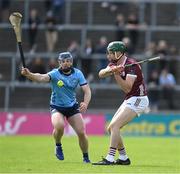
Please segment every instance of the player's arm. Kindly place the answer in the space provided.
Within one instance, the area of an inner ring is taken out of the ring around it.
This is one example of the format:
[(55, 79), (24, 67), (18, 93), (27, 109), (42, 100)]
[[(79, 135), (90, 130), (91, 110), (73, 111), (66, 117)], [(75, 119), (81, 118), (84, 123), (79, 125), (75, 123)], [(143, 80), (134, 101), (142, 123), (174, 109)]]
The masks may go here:
[(23, 68), (22, 66), (21, 74), (30, 80), (38, 82), (49, 82), (50, 80), (50, 78), (48, 74), (46, 74), (34, 73), (30, 72), (28, 68)]
[(91, 99), (91, 90), (88, 84), (81, 86), (84, 93), (84, 98), (83, 102), (80, 103), (80, 111), (84, 113), (85, 112), (86, 112), (88, 106)]
[(113, 75), (113, 73), (110, 67), (111, 66), (107, 66), (106, 68), (100, 70), (99, 73), (99, 77), (102, 78), (103, 78)]
[(99, 72), (99, 76), (100, 78), (104, 78), (112, 75), (115, 73), (121, 73), (124, 69), (124, 67), (120, 65), (116, 66), (108, 66), (104, 69), (101, 69)]
[(137, 77), (137, 75), (135, 75), (127, 74), (125, 81), (119, 74), (115, 73), (114, 72), (114, 76), (117, 83), (120, 87), (125, 93), (129, 93), (130, 92)]

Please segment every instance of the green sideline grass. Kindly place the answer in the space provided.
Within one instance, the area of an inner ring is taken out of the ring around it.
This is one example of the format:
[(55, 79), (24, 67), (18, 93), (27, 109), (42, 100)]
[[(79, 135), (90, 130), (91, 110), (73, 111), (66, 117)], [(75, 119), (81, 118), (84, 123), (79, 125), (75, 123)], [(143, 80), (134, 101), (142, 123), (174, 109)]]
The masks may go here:
[[(62, 142), (64, 151), (65, 159), (64, 161), (59, 161), (55, 158), (54, 153), (54, 142), (52, 136), (4, 136), (0, 138), (0, 173), (85, 173), (83, 174), (90, 173), (180, 173), (180, 139), (176, 138), (148, 138), (143, 137), (139, 138), (133, 137), (127, 137), (124, 139), (128, 154), (133, 164), (129, 166), (94, 166), (90, 164), (86, 164), (82, 163), (82, 156), (78, 144), (77, 137), (64, 137)], [(102, 156), (106, 156), (108, 149), (109, 137), (107, 136), (101, 137), (89, 136), (90, 157), (93, 162), (100, 160)]]

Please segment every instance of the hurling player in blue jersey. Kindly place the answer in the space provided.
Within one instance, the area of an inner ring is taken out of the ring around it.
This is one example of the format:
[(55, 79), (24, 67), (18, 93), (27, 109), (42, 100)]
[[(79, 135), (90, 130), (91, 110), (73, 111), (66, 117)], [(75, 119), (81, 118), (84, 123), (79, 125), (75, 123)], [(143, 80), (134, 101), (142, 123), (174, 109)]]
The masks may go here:
[[(70, 52), (63, 52), (59, 54), (58, 62), (59, 60), (59, 68), (53, 70), (45, 74), (33, 73), (29, 71), (29, 69), (22, 67), (21, 74), (33, 81), (40, 82), (49, 82), (52, 90), (50, 103), (51, 119), (52, 124), (54, 128), (53, 133), (56, 145), (55, 150), (56, 157), (60, 160), (64, 160), (64, 156), (62, 148), (61, 140), (63, 135), (65, 125), (64, 118), (66, 118), (68, 122), (76, 132), (79, 140), (79, 145), (83, 154), (83, 162), (90, 163), (88, 152), (88, 141), (87, 136), (85, 130), (85, 125), (81, 113), (87, 112), (86, 111), (91, 98), (91, 91), (89, 86), (82, 72), (78, 69), (73, 67), (73, 58)], [(84, 92), (84, 99), (79, 105), (76, 99), (76, 95), (75, 90), (79, 84)]]

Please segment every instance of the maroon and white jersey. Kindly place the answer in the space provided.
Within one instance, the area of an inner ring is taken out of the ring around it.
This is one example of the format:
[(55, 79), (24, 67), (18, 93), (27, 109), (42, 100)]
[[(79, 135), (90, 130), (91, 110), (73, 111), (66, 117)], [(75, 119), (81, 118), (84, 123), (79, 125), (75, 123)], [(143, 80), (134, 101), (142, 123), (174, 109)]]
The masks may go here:
[[(147, 94), (147, 90), (145, 84), (144, 79), (141, 68), (139, 64), (138, 64), (128, 67), (125, 68), (124, 72), (123, 72), (120, 74), (123, 79), (125, 80), (127, 75), (128, 74), (132, 75), (136, 75), (136, 79), (130, 92), (126, 94), (125, 99), (127, 99), (133, 96), (146, 96)], [(138, 62), (135, 59), (129, 58), (127, 56), (123, 64), (124, 66), (128, 64), (132, 64)]]

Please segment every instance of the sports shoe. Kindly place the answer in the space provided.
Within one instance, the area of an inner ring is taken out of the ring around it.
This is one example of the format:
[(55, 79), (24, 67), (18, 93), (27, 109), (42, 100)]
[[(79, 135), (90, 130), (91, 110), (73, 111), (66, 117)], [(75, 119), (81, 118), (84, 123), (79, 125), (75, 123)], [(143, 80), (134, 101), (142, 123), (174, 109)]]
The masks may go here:
[(64, 156), (63, 151), (61, 146), (56, 146), (55, 150), (55, 154), (58, 159), (60, 160), (64, 160)]
[(130, 165), (131, 163), (130, 159), (128, 158), (125, 160), (123, 160), (117, 159), (115, 162), (116, 165)]
[(91, 163), (91, 160), (90, 162), (89, 158), (85, 157), (83, 157), (83, 162), (86, 163)]
[(98, 162), (94, 163), (91, 164), (93, 165), (114, 165), (115, 163), (116, 162), (111, 162), (104, 158), (102, 158), (102, 160)]

